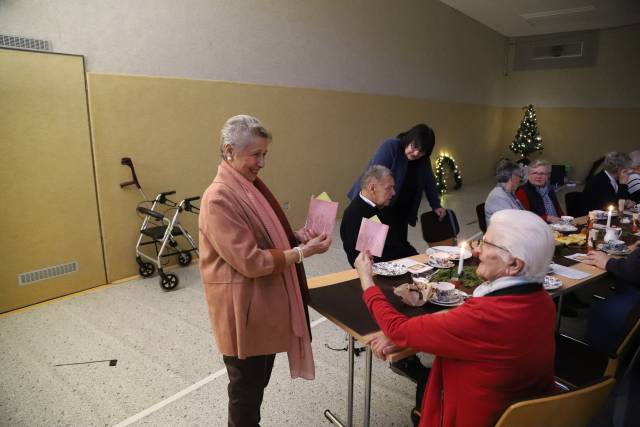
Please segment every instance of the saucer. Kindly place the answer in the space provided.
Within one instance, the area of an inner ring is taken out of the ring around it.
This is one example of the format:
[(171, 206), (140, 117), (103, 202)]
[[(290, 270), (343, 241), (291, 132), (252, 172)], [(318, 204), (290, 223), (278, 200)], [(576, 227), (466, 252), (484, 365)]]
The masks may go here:
[[(440, 252), (448, 253), (452, 259), (458, 260), (460, 256), (460, 248), (456, 246), (436, 246), (427, 248), (426, 253), (429, 256), (434, 254)], [(469, 249), (465, 249), (464, 258), (465, 260), (471, 257), (473, 255)]]
[(627, 247), (623, 250), (617, 250), (609, 249), (605, 248), (603, 244), (602, 243), (597, 245), (597, 249), (602, 251), (610, 255), (615, 255), (620, 256), (627, 255), (631, 252), (629, 248)]
[(384, 276), (399, 276), (407, 273), (408, 269), (403, 265), (391, 262), (380, 262), (374, 264), (372, 269), (374, 274)]
[(447, 307), (453, 307), (461, 305), (464, 301), (465, 299), (459, 294), (457, 294), (457, 298), (453, 300), (446, 302), (438, 300), (435, 296), (435, 295), (430, 298), (429, 301), (430, 302), (436, 305)]
[(545, 290), (549, 291), (553, 290), (558, 289), (563, 286), (563, 284), (561, 280), (555, 277), (547, 275), (544, 280), (543, 286)]
[(568, 224), (550, 224), (550, 227), (554, 230), (555, 230), (559, 232), (573, 232), (579, 230), (576, 226)]
[(449, 261), (447, 264), (441, 265), (438, 264), (434, 262), (430, 259), (428, 259), (427, 264), (430, 266), (437, 268), (444, 269), (451, 268), (455, 266), (455, 264), (453, 261)]

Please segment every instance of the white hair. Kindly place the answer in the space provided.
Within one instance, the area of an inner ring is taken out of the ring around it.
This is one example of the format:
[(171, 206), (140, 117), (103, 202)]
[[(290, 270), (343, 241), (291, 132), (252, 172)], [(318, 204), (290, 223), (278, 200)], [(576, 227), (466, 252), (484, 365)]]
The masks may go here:
[(507, 209), (496, 212), (492, 217), (488, 230), (492, 234), (491, 242), (505, 248), (515, 257), (523, 261), (524, 266), (519, 275), (542, 281), (548, 270), (555, 248), (555, 240), (550, 228), (539, 216), (531, 212), (522, 210)]
[(640, 167), (640, 150), (636, 150), (629, 153), (629, 156), (631, 160), (631, 167), (636, 168)]
[(250, 141), (252, 136), (256, 136), (264, 138), (271, 142), (272, 137), (270, 133), (257, 118), (247, 115), (237, 115), (228, 119), (221, 130), (220, 143), (220, 150), (221, 156), (224, 156), (224, 150), (227, 144), (237, 150), (242, 150)]
[(379, 181), (386, 176), (393, 174), (386, 166), (380, 165), (372, 165), (365, 171), (361, 179), (361, 190), (364, 190), (366, 187), (372, 180)]

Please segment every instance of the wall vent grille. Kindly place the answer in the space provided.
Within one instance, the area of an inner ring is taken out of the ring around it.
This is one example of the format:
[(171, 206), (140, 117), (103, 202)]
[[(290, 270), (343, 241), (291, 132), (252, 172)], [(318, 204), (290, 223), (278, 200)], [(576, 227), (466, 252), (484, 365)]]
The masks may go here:
[(19, 285), (26, 285), (41, 281), (74, 273), (79, 272), (79, 266), (77, 260), (69, 263), (48, 267), (30, 272), (20, 273), (18, 276)]
[(52, 51), (52, 47), (50, 42), (45, 40), (41, 40), (22, 37), (10, 35), (6, 35), (0, 34), (0, 46), (4, 47), (8, 47), (26, 49), (37, 50)]

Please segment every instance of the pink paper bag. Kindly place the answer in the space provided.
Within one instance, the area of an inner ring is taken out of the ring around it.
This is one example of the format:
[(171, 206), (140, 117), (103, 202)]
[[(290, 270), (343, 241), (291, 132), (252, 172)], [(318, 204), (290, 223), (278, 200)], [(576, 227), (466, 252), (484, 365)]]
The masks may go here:
[(311, 197), (307, 218), (305, 225), (306, 228), (320, 234), (324, 233), (328, 236), (331, 236), (335, 225), (338, 207), (338, 202), (329, 202)]
[(388, 233), (389, 226), (363, 217), (361, 224), (355, 249), (361, 252), (367, 250), (374, 256), (379, 257), (382, 255), (385, 241)]

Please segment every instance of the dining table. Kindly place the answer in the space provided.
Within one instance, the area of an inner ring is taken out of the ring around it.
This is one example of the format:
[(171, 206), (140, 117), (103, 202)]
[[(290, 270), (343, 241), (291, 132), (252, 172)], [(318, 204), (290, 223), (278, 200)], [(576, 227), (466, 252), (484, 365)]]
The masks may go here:
[[(348, 360), (346, 417), (343, 421), (333, 410), (325, 409), (324, 416), (336, 426), (353, 426), (354, 392), (354, 370), (356, 341), (365, 346), (364, 395), (364, 403), (363, 426), (368, 427), (370, 423), (372, 370), (372, 352), (367, 343), (382, 331), (370, 314), (362, 298), (362, 292), (359, 279), (355, 268), (343, 271), (308, 278), (310, 298), (309, 305), (327, 319), (336, 325), (348, 335), (347, 355)], [(587, 253), (586, 246), (573, 247), (557, 246), (554, 255), (549, 276), (561, 280), (561, 286), (548, 292), (557, 303), (556, 328), (559, 327), (563, 301), (563, 296), (602, 278), (608, 274), (605, 270), (583, 263), (576, 259), (575, 254)], [(394, 288), (404, 283), (412, 282), (411, 273), (406, 273), (393, 276), (374, 275), (374, 282), (382, 291), (393, 306), (400, 312), (409, 317), (438, 313), (452, 308), (439, 306), (429, 302), (421, 307), (414, 307), (404, 304), (398, 296), (394, 294)], [(415, 354), (415, 350), (406, 348), (387, 355), (385, 361), (394, 362)], [(428, 256), (425, 252), (407, 259), (420, 263), (426, 263)], [(576, 219), (576, 224), (583, 227), (586, 222), (586, 217)], [(465, 289), (464, 285), (456, 285), (461, 289), (472, 295), (472, 289)], [(634, 235), (626, 240), (632, 242), (640, 237)], [(478, 262), (473, 260), (465, 261), (472, 265)]]

